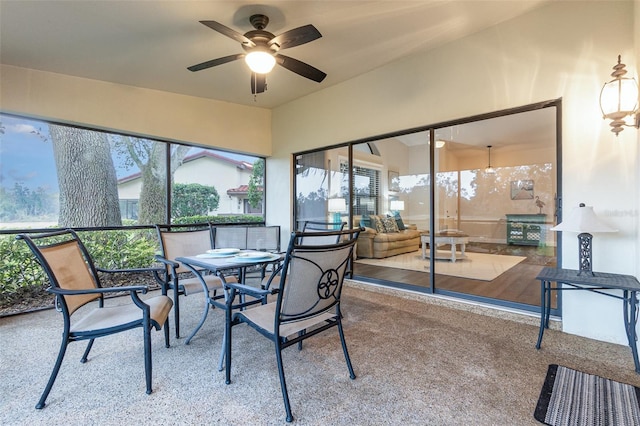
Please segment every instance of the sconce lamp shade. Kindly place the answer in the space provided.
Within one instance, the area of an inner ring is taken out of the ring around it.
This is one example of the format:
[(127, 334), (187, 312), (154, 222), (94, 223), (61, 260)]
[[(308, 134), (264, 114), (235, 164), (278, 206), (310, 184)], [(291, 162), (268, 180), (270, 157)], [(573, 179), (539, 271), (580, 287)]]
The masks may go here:
[(393, 211), (403, 211), (405, 207), (404, 205), (404, 201), (398, 200), (393, 200), (391, 201), (390, 202), (390, 210)]
[(578, 275), (585, 272), (593, 276), (592, 267), (592, 237), (591, 233), (602, 232), (618, 232), (599, 220), (595, 214), (592, 206), (585, 206), (582, 202), (578, 207), (574, 208), (568, 218), (554, 227), (549, 229), (553, 231), (565, 231), (578, 233), (579, 249), (579, 270)]
[(273, 55), (267, 52), (260, 50), (254, 50), (245, 56), (245, 61), (251, 70), (256, 73), (263, 74), (269, 73), (275, 65), (276, 61)]
[(600, 221), (595, 214), (592, 206), (585, 206), (582, 202), (580, 206), (573, 209), (567, 219), (554, 227), (549, 229), (553, 231), (565, 231), (579, 233), (617, 232), (617, 230)]
[[(624, 77), (627, 72), (625, 65), (621, 63), (621, 58), (619, 54), (617, 64), (613, 67), (614, 71), (610, 74), (614, 79), (605, 83), (601, 91), (600, 98), (600, 105), (604, 119), (612, 120), (610, 124), (612, 133), (613, 132), (617, 135), (623, 130), (623, 126), (640, 126), (640, 111), (638, 107), (639, 92), (637, 83), (634, 78)], [(635, 114), (635, 123), (628, 124), (625, 118), (629, 117), (633, 118)]]
[(331, 212), (345, 212), (346, 210), (346, 202), (345, 198), (333, 198), (328, 200), (328, 211)]

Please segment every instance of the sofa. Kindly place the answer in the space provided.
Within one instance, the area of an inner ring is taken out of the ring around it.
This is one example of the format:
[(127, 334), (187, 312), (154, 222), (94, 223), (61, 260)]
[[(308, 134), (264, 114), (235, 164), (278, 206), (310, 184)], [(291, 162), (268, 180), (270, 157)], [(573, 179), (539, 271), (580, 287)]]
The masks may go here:
[(400, 254), (412, 252), (418, 250), (420, 246), (420, 237), (421, 233), (415, 225), (405, 225), (400, 216), (390, 217), (381, 215), (361, 216), (354, 216), (354, 223), (364, 227), (366, 229), (359, 234), (357, 245), (357, 256), (360, 258), (384, 258)]

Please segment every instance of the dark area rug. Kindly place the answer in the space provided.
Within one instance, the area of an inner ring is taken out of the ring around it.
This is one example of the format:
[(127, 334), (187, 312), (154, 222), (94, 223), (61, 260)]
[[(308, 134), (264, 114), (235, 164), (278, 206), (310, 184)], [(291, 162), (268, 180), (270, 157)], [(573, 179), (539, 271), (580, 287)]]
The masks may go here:
[(603, 426), (635, 426), (640, 425), (640, 388), (571, 369), (566, 367), (550, 364), (547, 374), (534, 414), (535, 419), (547, 425), (554, 426), (584, 425)]

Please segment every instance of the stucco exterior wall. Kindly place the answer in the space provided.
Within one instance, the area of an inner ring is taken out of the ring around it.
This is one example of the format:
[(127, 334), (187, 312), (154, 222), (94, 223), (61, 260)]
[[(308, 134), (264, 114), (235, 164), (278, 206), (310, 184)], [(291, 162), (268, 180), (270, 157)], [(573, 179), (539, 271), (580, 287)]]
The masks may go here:
[[(286, 204), (275, 194), (290, 193), (292, 182), (290, 153), (499, 110), (560, 98), (563, 102), (563, 179), (562, 184), (563, 204), (567, 210), (581, 202), (591, 205), (606, 222), (620, 230), (618, 234), (601, 234), (594, 237), (593, 260), (595, 270), (640, 275), (640, 239), (638, 231), (640, 182), (639, 135), (635, 129), (627, 129), (616, 138), (600, 115), (598, 102), (599, 92), (619, 54), (623, 56), (630, 69), (638, 70), (637, 35), (640, 30), (639, 5), (631, 1), (605, 2), (553, 2), (527, 14), (429, 52), (412, 56), (278, 108), (273, 111), (273, 157), (268, 160), (270, 189), (267, 194), (267, 221), (286, 227), (290, 225), (280, 218), (291, 209), (291, 200)], [(563, 328), (567, 332), (612, 342), (625, 343), (619, 301), (582, 292), (569, 292), (563, 295)], [(577, 243), (575, 235), (564, 233), (563, 238), (563, 266), (577, 269)]]

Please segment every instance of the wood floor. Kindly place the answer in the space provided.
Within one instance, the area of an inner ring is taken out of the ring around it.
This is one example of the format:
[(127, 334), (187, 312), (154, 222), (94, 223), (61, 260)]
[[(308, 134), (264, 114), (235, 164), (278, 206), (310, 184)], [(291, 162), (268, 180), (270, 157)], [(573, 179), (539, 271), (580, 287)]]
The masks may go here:
[[(536, 247), (513, 247), (501, 245), (487, 245), (467, 246), (468, 251), (486, 252), (505, 254), (526, 255), (527, 259), (505, 272), (492, 281), (483, 281), (437, 274), (437, 264), (436, 266), (435, 283), (436, 291), (447, 291), (459, 293), (538, 307), (540, 306), (540, 282), (535, 279), (541, 269), (545, 266), (555, 266), (555, 253), (548, 253), (550, 256), (541, 256)], [(430, 286), (429, 273), (362, 264), (355, 262), (354, 267), (354, 277), (364, 281), (368, 279), (388, 281), (404, 285), (426, 288)], [(555, 307), (554, 300), (551, 307)]]

